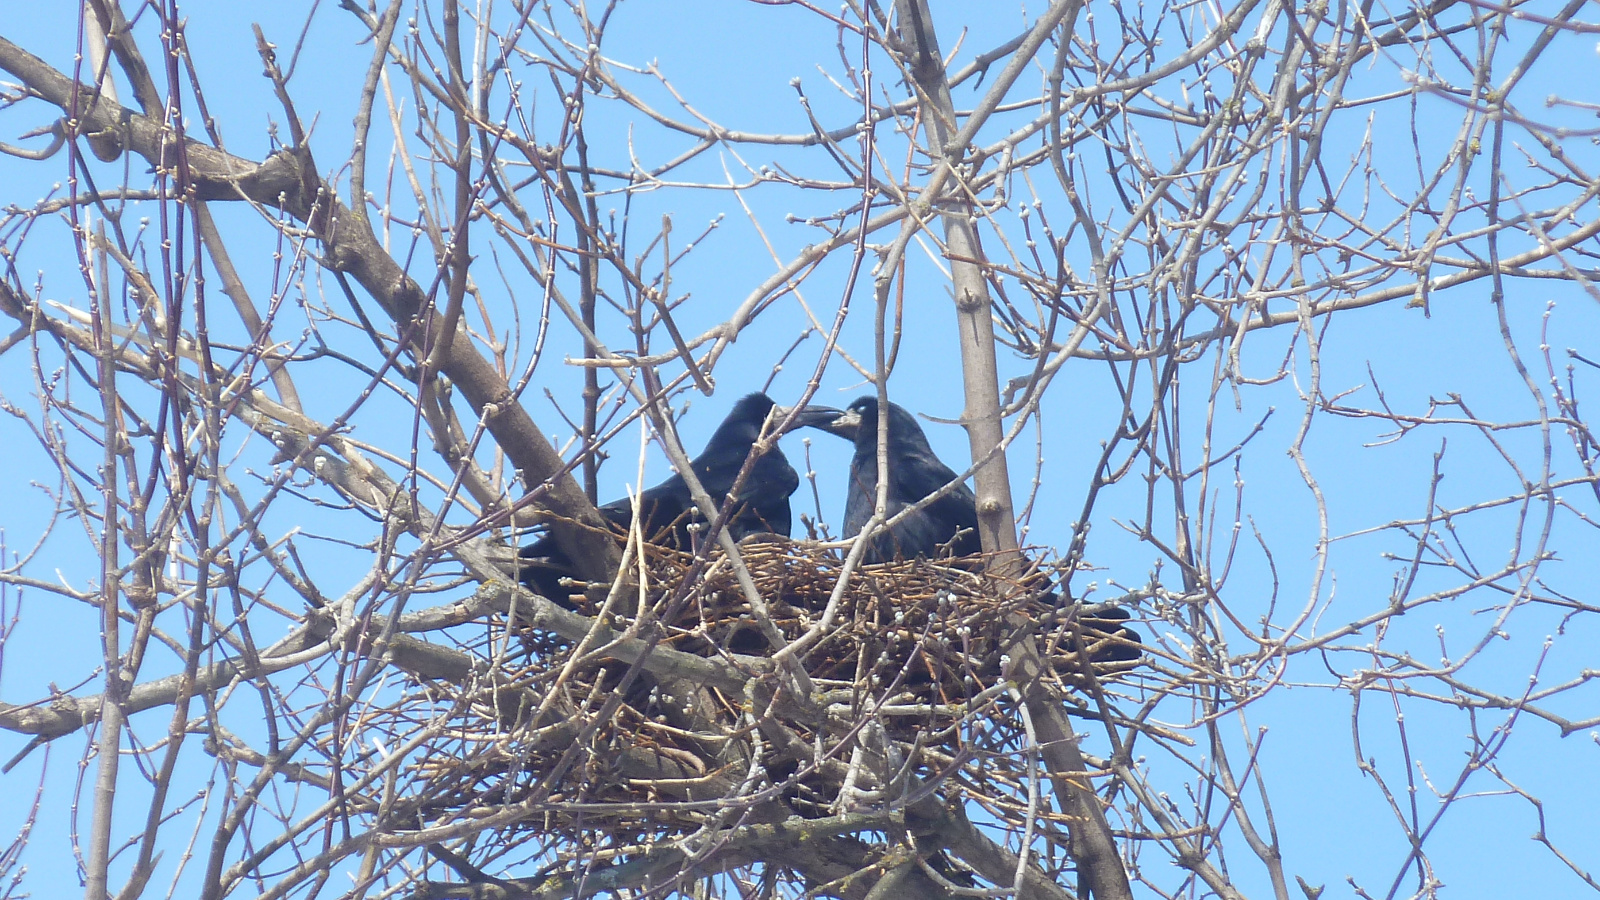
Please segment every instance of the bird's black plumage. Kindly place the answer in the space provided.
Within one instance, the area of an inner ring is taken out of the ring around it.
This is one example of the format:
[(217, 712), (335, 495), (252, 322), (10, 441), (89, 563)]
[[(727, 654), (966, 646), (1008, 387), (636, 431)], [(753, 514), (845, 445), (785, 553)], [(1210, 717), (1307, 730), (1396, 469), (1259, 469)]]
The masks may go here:
[[(775, 405), (768, 396), (757, 391), (740, 399), (710, 438), (702, 452), (691, 461), (695, 474), (714, 502), (722, 503), (727, 497)], [(799, 486), (799, 476), (777, 446), (756, 460), (739, 490), (726, 527), (735, 541), (756, 533), (790, 534), (791, 522), (789, 498)], [(703, 522), (683, 476), (677, 473), (639, 494), (640, 534), (651, 543), (689, 552), (695, 547), (691, 523)], [(523, 564), (519, 578), (529, 589), (563, 605), (569, 605), (559, 579), (573, 575), (570, 561), (548, 534), (519, 550)], [(635, 515), (631, 500), (624, 498), (599, 507), (600, 514), (619, 531), (627, 531)], [(843, 415), (840, 410), (809, 406), (796, 413), (790, 427), (826, 425)]]
[[(959, 483), (947, 493), (871, 539), (862, 561), (870, 563), (943, 555), (965, 556), (981, 551), (974, 492), (964, 483)], [(888, 487), (886, 512), (891, 518), (957, 479), (957, 474), (937, 458), (915, 416), (896, 404), (888, 403), (886, 415)], [(823, 428), (854, 440), (855, 451), (851, 464), (843, 529), (846, 536), (855, 536), (873, 515), (878, 487), (878, 434), (881, 407), (875, 397), (864, 396), (851, 403), (845, 414)]]
[[(878, 481), (877, 433), (881, 421), (887, 423), (887, 516), (892, 517), (957, 479), (957, 473), (938, 460), (913, 414), (889, 402), (886, 417), (880, 417), (880, 404), (874, 396), (864, 396), (853, 402), (842, 417), (817, 427), (855, 442), (845, 509), (844, 535), (855, 536), (873, 515)], [(975, 494), (962, 482), (941, 497), (870, 539), (862, 561), (868, 563), (942, 555), (964, 556), (980, 553)], [(1093, 657), (1099, 662), (1137, 660), (1141, 655), (1137, 633), (1122, 625), (1129, 613), (1116, 607), (1095, 607), (1093, 614), (1082, 617), (1084, 631), (1091, 640), (1112, 636), (1121, 639), (1101, 648)], [(1042, 598), (1047, 603), (1060, 603), (1055, 592), (1045, 591)]]

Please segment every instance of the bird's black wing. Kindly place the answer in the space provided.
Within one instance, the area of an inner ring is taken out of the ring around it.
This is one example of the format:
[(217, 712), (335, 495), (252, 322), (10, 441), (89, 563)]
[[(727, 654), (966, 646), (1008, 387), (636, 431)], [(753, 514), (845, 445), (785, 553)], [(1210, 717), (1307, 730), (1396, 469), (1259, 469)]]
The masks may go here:
[[(688, 526), (695, 511), (687, 484), (680, 475), (674, 474), (659, 484), (645, 490), (640, 495), (640, 531), (644, 541), (678, 549), (687, 549), (690, 545)], [(624, 517), (620, 524), (625, 530), (631, 523), (631, 507), (626, 499), (607, 505), (620, 507)]]
[(853, 458), (850, 468), (842, 535), (846, 537), (854, 537), (872, 516), (874, 508), (877, 484), (877, 462), (875, 458), (858, 454)]
[[(941, 548), (962, 532), (952, 550), (957, 556), (977, 551), (975, 502), (971, 490), (962, 483), (945, 496), (910, 514), (872, 539), (863, 559), (868, 563), (939, 556)], [(856, 535), (872, 516), (876, 492), (876, 459), (862, 456), (853, 462), (845, 516), (844, 535)], [(886, 509), (888, 516), (894, 517), (932, 492), (908, 490), (900, 477), (909, 467), (906, 459), (892, 459), (890, 488)], [(947, 480), (933, 482), (934, 490), (956, 476), (951, 471)]]
[[(519, 559), (518, 580), (531, 591), (542, 596), (567, 609), (575, 608), (568, 599), (569, 591), (560, 584), (562, 578), (575, 578), (577, 574), (569, 556), (561, 549), (553, 535), (547, 531), (536, 540), (520, 548), (518, 554)], [(597, 508), (603, 518), (619, 533), (627, 529), (632, 517), (632, 505), (626, 498)]]
[[(957, 557), (979, 552), (975, 496), (972, 490), (963, 482), (907, 520), (908, 534), (900, 540), (903, 546), (915, 545), (915, 555), (937, 556), (939, 547), (953, 542), (950, 552)], [(891, 478), (892, 494), (905, 505), (920, 501), (956, 479), (958, 475), (938, 459), (928, 447), (905, 446), (892, 461)]]
[(739, 507), (729, 524), (730, 535), (737, 541), (751, 534), (770, 533), (788, 537), (791, 532), (791, 518), (790, 497), (799, 487), (800, 477), (779, 449), (775, 448), (756, 462), (737, 496)]
[[(877, 488), (877, 461), (875, 456), (859, 454), (852, 460), (843, 535), (855, 537), (872, 517), (875, 508)], [(905, 521), (890, 529), (882, 530), (870, 540), (862, 558), (865, 563), (880, 563), (899, 558), (914, 558), (917, 554), (916, 548), (910, 545), (922, 540), (925, 529), (920, 522)], [(905, 503), (897, 501), (891, 492), (886, 510), (890, 517), (905, 508)]]

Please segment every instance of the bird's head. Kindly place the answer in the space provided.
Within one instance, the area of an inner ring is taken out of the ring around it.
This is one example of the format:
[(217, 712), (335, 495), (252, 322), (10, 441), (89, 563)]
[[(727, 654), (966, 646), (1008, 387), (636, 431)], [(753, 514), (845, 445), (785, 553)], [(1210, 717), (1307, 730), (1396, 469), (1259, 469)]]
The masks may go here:
[(758, 391), (745, 395), (738, 400), (728, 415), (728, 420), (737, 419), (743, 421), (763, 422), (769, 413), (776, 405), (772, 399), (764, 393)]
[(875, 433), (877, 410), (877, 402), (875, 398), (868, 396), (857, 399), (845, 411), (823, 407), (808, 407), (796, 418), (797, 424), (815, 428), (854, 442), (861, 430), (864, 419), (870, 419)]
[[(878, 425), (880, 421), (880, 404), (875, 396), (867, 395), (854, 400), (839, 417), (826, 424), (815, 426), (853, 442), (860, 448), (876, 446)], [(907, 442), (916, 447), (926, 446), (926, 437), (920, 425), (911, 413), (897, 404), (890, 402), (887, 407), (890, 442)]]
[(740, 444), (747, 446), (754, 443), (759, 437), (768, 416), (776, 406), (770, 397), (760, 392), (754, 392), (739, 399), (713, 434), (708, 446), (731, 447)]

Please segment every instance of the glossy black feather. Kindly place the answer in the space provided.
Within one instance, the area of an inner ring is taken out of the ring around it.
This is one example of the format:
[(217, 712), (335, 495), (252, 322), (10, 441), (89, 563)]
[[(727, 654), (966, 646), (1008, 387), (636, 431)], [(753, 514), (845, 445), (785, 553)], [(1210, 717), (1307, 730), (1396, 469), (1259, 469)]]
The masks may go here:
[[(935, 558), (944, 553), (962, 557), (981, 552), (974, 493), (963, 483), (870, 541), (862, 560), (868, 563), (922, 557)], [(913, 414), (890, 402), (888, 409), (887, 467), (888, 471), (887, 513), (891, 517), (957, 479), (957, 473), (938, 460)], [(855, 442), (845, 510), (844, 535), (853, 537), (873, 515), (878, 481), (877, 435), (880, 404), (869, 395), (852, 402), (845, 416), (818, 427)], [(1114, 607), (1096, 607), (1094, 613), (1083, 618), (1082, 627), (1090, 643), (1111, 635), (1121, 640), (1101, 648), (1093, 655), (1096, 662), (1138, 660), (1141, 655), (1139, 634), (1122, 625), (1129, 613)], [(1047, 604), (1060, 602), (1052, 591), (1040, 598)]]
[[(740, 399), (691, 463), (697, 477), (714, 502), (724, 502), (775, 404), (766, 394), (756, 392)], [(741, 486), (726, 527), (736, 541), (756, 532), (789, 536), (791, 526), (789, 498), (799, 486), (799, 476), (777, 446), (757, 460)], [(646, 541), (686, 552), (694, 549), (696, 539), (690, 524), (704, 521), (694, 504), (684, 477), (676, 473), (640, 494), (640, 529)], [(567, 591), (559, 585), (560, 579), (573, 575), (570, 561), (548, 534), (518, 551), (524, 562), (519, 579), (530, 589), (566, 607)], [(621, 533), (631, 526), (634, 510), (628, 497), (600, 506), (599, 512)], [(791, 427), (832, 421), (841, 414), (839, 410), (811, 407), (797, 414)]]
[[(980, 552), (974, 492), (964, 483), (959, 483), (949, 492), (871, 539), (863, 560), (870, 563), (895, 559), (934, 558), (945, 554), (964, 556)], [(888, 472), (887, 513), (891, 518), (957, 479), (957, 473), (938, 460), (914, 415), (892, 402), (887, 406), (887, 464)], [(880, 419), (878, 399), (867, 395), (853, 402), (846, 412), (850, 417), (841, 428), (852, 429), (855, 451), (851, 464), (843, 533), (853, 537), (873, 515), (878, 482), (877, 436)]]

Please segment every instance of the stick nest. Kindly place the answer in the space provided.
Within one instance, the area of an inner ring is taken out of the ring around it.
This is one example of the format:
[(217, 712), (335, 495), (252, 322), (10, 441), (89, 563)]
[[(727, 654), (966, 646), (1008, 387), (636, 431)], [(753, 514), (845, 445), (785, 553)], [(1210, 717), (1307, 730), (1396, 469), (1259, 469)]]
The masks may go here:
[(812, 635), (796, 661), (813, 682), (814, 696), (800, 699), (778, 686), (790, 682), (773, 663), (768, 632), (742, 591), (734, 566), (719, 550), (705, 560), (647, 545), (643, 618), (635, 619), (639, 588), (606, 604), (606, 586), (572, 585), (571, 605), (620, 632), (716, 663), (748, 679), (743, 695), (693, 681), (654, 674), (613, 656), (604, 641), (574, 642), (504, 617), (474, 651), (498, 663), (500, 676), (476, 686), (435, 685), (433, 700), (454, 705), (450, 731), (424, 748), (417, 766), (419, 826), (492, 815), (508, 819), (502, 831), (531, 831), (589, 848), (635, 846), (693, 831), (733, 807), (760, 807), (775, 816), (821, 816), (838, 809), (841, 793), (874, 786), (847, 766), (864, 735), (920, 776), (955, 773), (956, 790), (1003, 819), (1016, 819), (1027, 806), (1025, 739), (1015, 691), (1002, 681), (1003, 658), (1020, 622), (1044, 655), (1043, 681), (1063, 700), (1091, 712), (1099, 680), (1135, 667), (1138, 661), (1098, 662), (1130, 647), (1116, 635), (1120, 616), (1103, 609), (1059, 603), (1037, 571), (1018, 583), (983, 571), (981, 557), (859, 566), (839, 598), (832, 620), (817, 635), (843, 564), (836, 551), (774, 538), (741, 546), (742, 560), (767, 608), (767, 619), (787, 643)]

